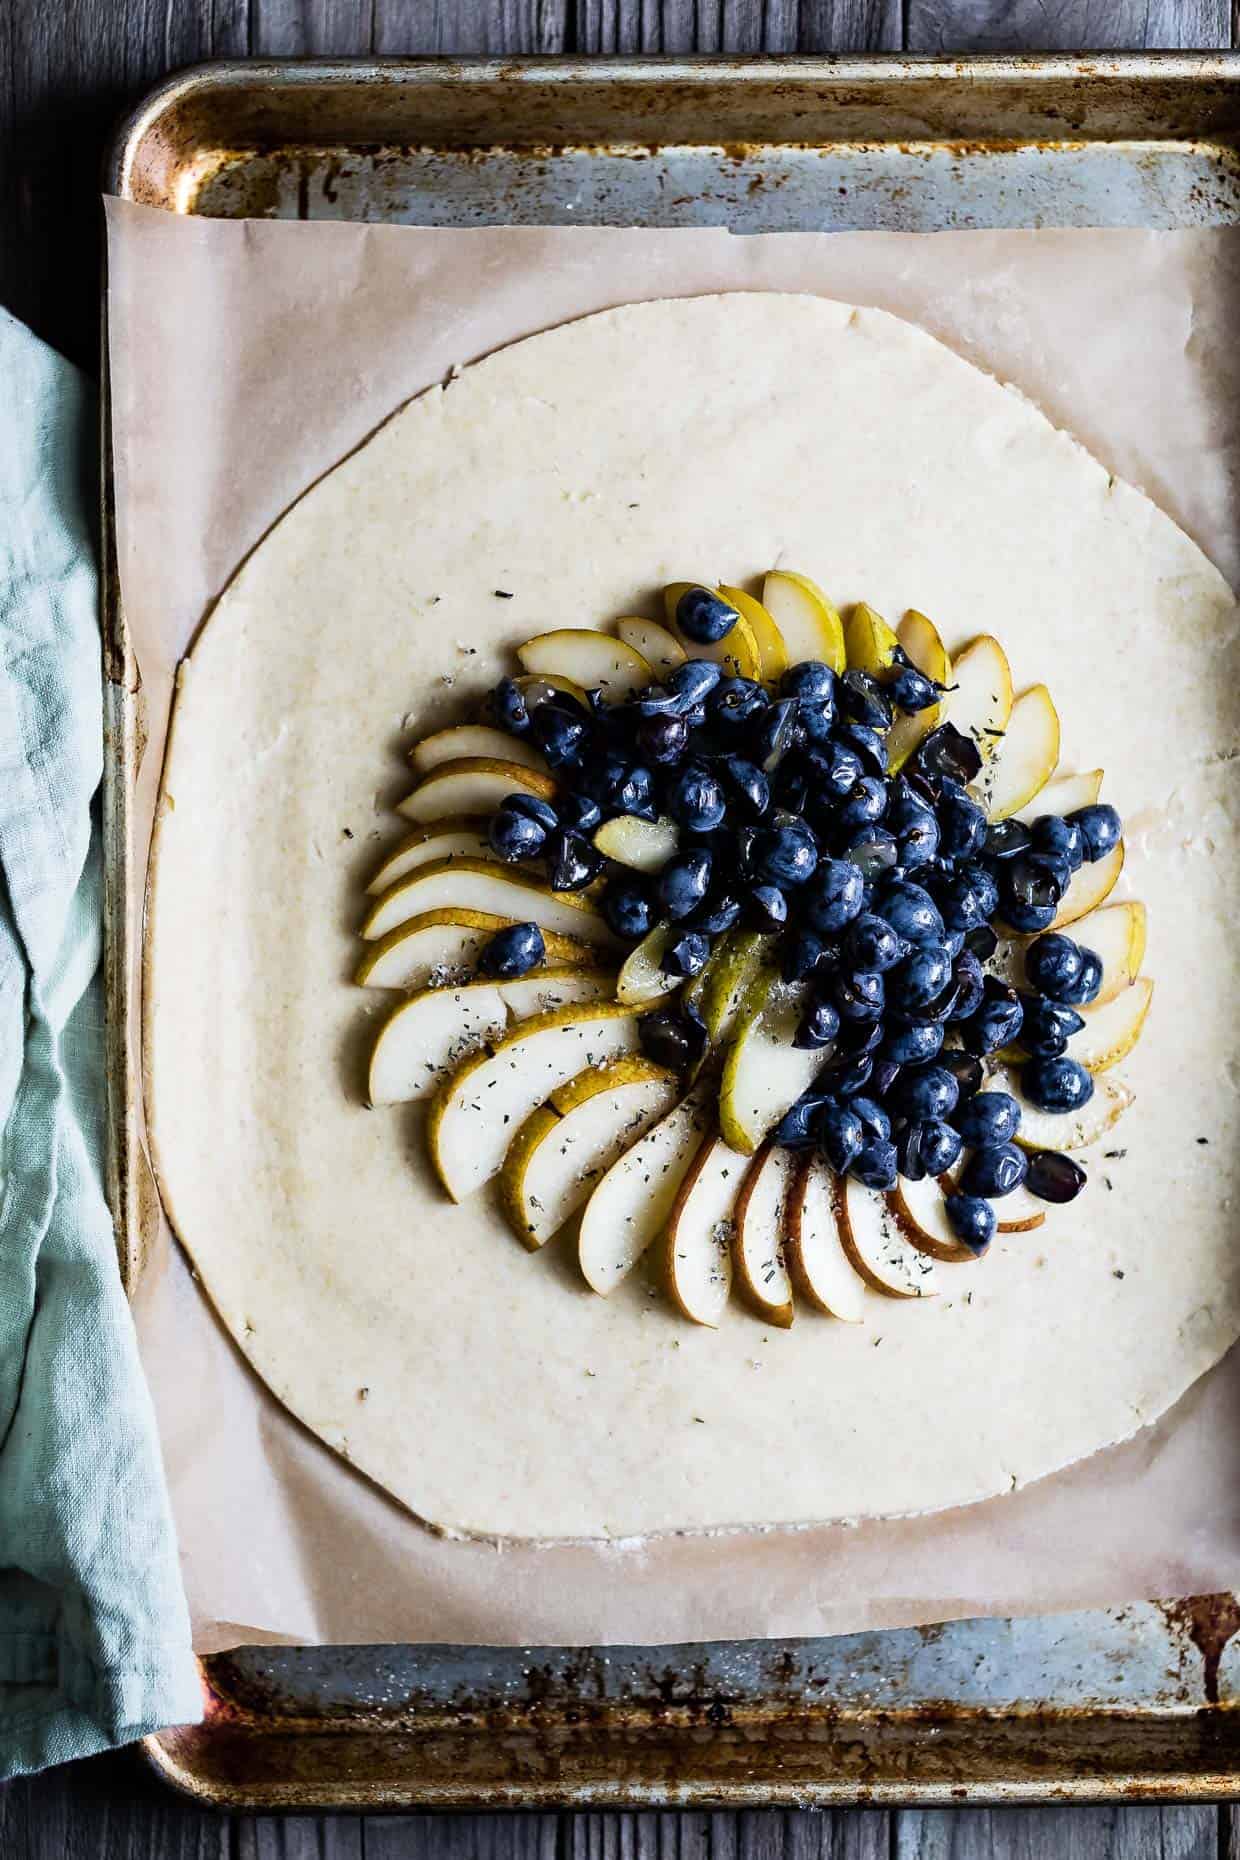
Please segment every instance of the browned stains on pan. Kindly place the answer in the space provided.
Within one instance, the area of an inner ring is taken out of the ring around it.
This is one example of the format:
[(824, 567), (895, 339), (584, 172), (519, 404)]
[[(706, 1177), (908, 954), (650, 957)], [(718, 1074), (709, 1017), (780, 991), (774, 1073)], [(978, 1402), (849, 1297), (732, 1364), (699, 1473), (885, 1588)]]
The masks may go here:
[(1229, 1642), (1240, 1630), (1240, 1601), (1235, 1594), (1223, 1593), (1188, 1598), (1158, 1604), (1170, 1627), (1185, 1634), (1201, 1653), (1203, 1662), (1203, 1687), (1208, 1705), (1219, 1705), (1219, 1672), (1222, 1655)]

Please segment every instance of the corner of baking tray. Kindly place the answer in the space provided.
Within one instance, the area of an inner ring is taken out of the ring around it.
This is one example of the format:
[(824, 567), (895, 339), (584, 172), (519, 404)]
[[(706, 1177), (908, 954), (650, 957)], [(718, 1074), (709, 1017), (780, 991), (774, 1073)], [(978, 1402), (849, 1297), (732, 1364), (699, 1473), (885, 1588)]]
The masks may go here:
[(285, 91), (364, 81), (389, 85), (452, 77), (489, 86), (499, 80), (560, 85), (588, 80), (603, 85), (620, 78), (657, 84), (834, 83), (876, 83), (895, 70), (962, 83), (1027, 79), (1032, 74), (1047, 82), (1106, 77), (1130, 83), (1154, 78), (1240, 82), (1240, 52), (1217, 50), (1086, 54), (1015, 55), (863, 54), (720, 58), (581, 58), (573, 56), (363, 58), (351, 60), (226, 60), (198, 63), (163, 80), (119, 123), (104, 164), (104, 190), (125, 199), (135, 199), (134, 181), (142, 145), (191, 102), (263, 86)]

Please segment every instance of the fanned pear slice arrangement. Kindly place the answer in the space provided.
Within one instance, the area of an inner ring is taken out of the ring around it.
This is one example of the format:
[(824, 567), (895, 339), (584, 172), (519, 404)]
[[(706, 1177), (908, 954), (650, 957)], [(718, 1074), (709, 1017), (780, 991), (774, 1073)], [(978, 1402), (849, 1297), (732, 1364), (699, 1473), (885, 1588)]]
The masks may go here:
[(1046, 684), (1016, 688), (1002, 643), (987, 632), (950, 655), (932, 618), (911, 608), (895, 627), (863, 601), (841, 613), (814, 579), (782, 566), (749, 585), (672, 582), (649, 613), (623, 615), (611, 630), (552, 624), (516, 649), (517, 668), (477, 712), (420, 739), (408, 752), (417, 786), (397, 807), (407, 826), (368, 877), (357, 984), (392, 998), (373, 1040), (368, 1095), (376, 1107), (424, 1101), (426, 1152), (447, 1196), (458, 1202), (491, 1184), (514, 1238), (533, 1253), (565, 1236), (591, 1291), (609, 1297), (636, 1273), (654, 1279), (683, 1318), (711, 1329), (736, 1305), (775, 1332), (800, 1320), (863, 1324), (882, 1299), (921, 1300), (949, 1291), (952, 1268), (981, 1261), (994, 1233), (1014, 1244), (1053, 1221), (1086, 1181), (1079, 1156), (1108, 1135), (1133, 1099), (1117, 1073), (1152, 1010), (1144, 905), (1111, 897), (1125, 861), (1118, 816), (1100, 800), (1103, 772), (1060, 770), (1060, 719)]

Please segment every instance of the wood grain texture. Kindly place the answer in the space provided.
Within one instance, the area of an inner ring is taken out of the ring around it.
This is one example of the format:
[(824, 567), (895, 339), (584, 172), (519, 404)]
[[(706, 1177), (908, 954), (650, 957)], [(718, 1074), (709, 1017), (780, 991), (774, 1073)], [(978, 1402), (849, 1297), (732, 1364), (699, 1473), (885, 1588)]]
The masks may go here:
[(561, 1860), (890, 1860), (893, 1818), (882, 1812), (743, 1811), (739, 1813), (634, 1813), (578, 1814), (567, 1818), (560, 1850)]
[(1208, 1808), (1089, 1807), (1085, 1808), (1049, 1807), (1032, 1809), (924, 1811), (899, 1815), (893, 1860), (1005, 1860), (1155, 1860), (1217, 1860), (1218, 1812)]
[(792, 52), (798, 48), (798, 0), (574, 0), (572, 18), (575, 48), (585, 53), (656, 54)]
[(908, 49), (925, 52), (1158, 48), (1174, 49), (1223, 47), (1231, 44), (1231, 0), (1009, 0), (1005, 5), (992, 0), (908, 0)]
[[(264, 1816), (239, 1818), (235, 1824), (235, 1860), (365, 1860), (365, 1820), (358, 1816)], [(149, 1860), (162, 1860), (161, 1856), (151, 1855)]]
[(364, 1860), (557, 1860), (558, 1820), (554, 1814), (505, 1814), (490, 1816), (400, 1816), (370, 1819), (365, 1826)]
[[(373, 49), (382, 55), (435, 54), (557, 53), (565, 48), (565, 29), (569, 0), (368, 0), (374, 9)], [(340, 4), (340, 0), (320, 0), (329, 7)], [(265, 7), (271, 0), (259, 0)]]
[(374, 0), (265, 0), (253, 17), (251, 51), (257, 55), (281, 57), (352, 55), (372, 50), (374, 30)]
[(803, 52), (834, 52), (899, 51), (903, 44), (903, 8), (900, 0), (801, 0), (798, 49)]
[(231, 1830), (225, 1819), (198, 1809), (159, 1785), (133, 1752), (118, 1757), (94, 1759), (68, 1769), (0, 1786), (0, 1860), (232, 1860)]

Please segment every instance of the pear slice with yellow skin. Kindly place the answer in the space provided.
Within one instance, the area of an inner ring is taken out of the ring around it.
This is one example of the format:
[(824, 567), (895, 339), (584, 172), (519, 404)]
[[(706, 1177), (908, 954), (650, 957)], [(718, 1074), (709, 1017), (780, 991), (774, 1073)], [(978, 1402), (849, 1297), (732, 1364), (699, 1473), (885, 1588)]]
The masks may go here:
[(534, 922), (541, 930), (584, 939), (613, 949), (621, 946), (604, 919), (581, 894), (554, 891), (528, 870), (491, 861), (464, 858), (441, 860), (420, 868), (376, 898), (360, 929), (366, 940), (379, 940), (413, 917), (444, 908), (482, 911), (515, 922)]
[(525, 672), (533, 675), (566, 677), (579, 687), (601, 690), (611, 703), (657, 682), (650, 663), (640, 652), (620, 639), (592, 629), (566, 628), (550, 631), (527, 640), (517, 648), (517, 656)]
[[(1147, 914), (1144, 903), (1128, 900), (1115, 904), (1106, 904), (1075, 921), (1070, 928), (1073, 941), (1097, 954), (1102, 965), (1102, 984), (1091, 1007), (1103, 1006), (1137, 979), (1145, 954)], [(1004, 940), (991, 966), (995, 973), (1021, 987), (1027, 986), (1024, 964), (1027, 950), (1037, 937), (1023, 936)]]
[(1124, 843), (1121, 839), (1103, 859), (1082, 865), (1073, 875), (1050, 928), (1058, 930), (1081, 919), (1098, 909), (1110, 894), (1118, 880), (1123, 869), (1125, 854)]
[(1027, 804), (1016, 813), (1016, 818), (1029, 824), (1043, 816), (1064, 817), (1098, 801), (1104, 773), (1100, 768), (1082, 773), (1057, 775)]
[(662, 960), (673, 933), (671, 925), (661, 924), (655, 926), (634, 948), (621, 966), (616, 983), (616, 998), (621, 1004), (632, 1005), (653, 1002), (675, 991), (682, 983), (683, 977), (673, 976), (663, 969)]
[(415, 1101), (440, 1087), (463, 1061), (507, 1034), (516, 1022), (560, 1011), (583, 1014), (585, 1005), (609, 998), (613, 980), (608, 972), (582, 969), (545, 970), (507, 982), (480, 981), (419, 992), (393, 1008), (380, 1025), (371, 1054), (368, 1078), (369, 1102), (375, 1106)]
[(1074, 921), (1072, 928), (1073, 941), (1099, 955), (1103, 971), (1102, 986), (1088, 1010), (1094, 1013), (1137, 980), (1145, 954), (1147, 927), (1146, 906), (1138, 901), (1125, 901), (1117, 904), (1108, 904)]
[(1095, 1076), (1105, 1072), (1118, 1063), (1132, 1050), (1140, 1036), (1152, 1002), (1155, 983), (1148, 977), (1141, 977), (1104, 1004), (1096, 1002), (1077, 1009), (1086, 1025), (1071, 1038), (1069, 1054)]
[(677, 604), (685, 593), (698, 586), (714, 596), (716, 590), (705, 583), (676, 582), (664, 588), (664, 606), (668, 622), (683, 645), (688, 658), (712, 660), (722, 665), (726, 675), (740, 676), (757, 681), (761, 675), (760, 657), (756, 639), (746, 620), (739, 613), (728, 632), (719, 641), (703, 643), (692, 640), (680, 630), (676, 615)]
[(607, 1170), (669, 1110), (680, 1094), (679, 1075), (643, 1057), (632, 1057), (581, 1073), (555, 1092), (523, 1122), (509, 1149), (499, 1176), (500, 1200), (514, 1233), (530, 1251), (542, 1247), (584, 1203)]
[[(979, 635), (970, 642), (953, 661), (952, 677), (954, 689), (944, 694), (939, 709), (939, 726), (949, 723), (974, 741), (985, 764), (993, 757), (1006, 732), (1013, 705), (1013, 687), (1009, 662), (1001, 644), (990, 635)], [(983, 776), (984, 793), (989, 785)]]
[(783, 1255), (787, 1200), (796, 1169), (795, 1159), (787, 1149), (767, 1146), (754, 1158), (742, 1182), (735, 1209), (732, 1255), (735, 1279), (756, 1315), (778, 1328), (788, 1328), (794, 1319), (792, 1287)]
[(894, 663), (900, 643), (898, 637), (883, 617), (865, 602), (858, 602), (851, 609), (844, 630), (844, 638), (848, 669), (863, 671), (879, 677)]
[(1057, 765), (1060, 751), (1060, 721), (1048, 688), (1040, 683), (1021, 694), (1013, 703), (1005, 733), (994, 752), (990, 779), (987, 784), (988, 814), (992, 821), (1003, 821), (1028, 806), (1047, 785)]
[[(510, 927), (515, 920), (485, 912), (446, 908), (426, 912), (402, 924), (368, 947), (353, 979), (359, 986), (410, 991), (433, 987), (458, 986), (474, 978), (479, 958), (486, 945), (498, 931)], [(598, 967), (600, 951), (591, 944), (544, 930), (544, 967)]]
[(526, 793), (551, 802), (557, 795), (557, 784), (550, 776), (512, 761), (489, 757), (469, 757), (437, 766), (426, 775), (412, 793), (398, 804), (398, 811), (411, 820), (426, 822), (462, 814), (493, 814), (510, 793)]
[(462, 724), (435, 732), (422, 739), (409, 750), (409, 759), (416, 773), (424, 776), (434, 769), (452, 761), (483, 758), (509, 762), (547, 774), (547, 763), (535, 745), (489, 725), (481, 724)]
[(720, 583), (718, 593), (738, 611), (749, 626), (757, 646), (762, 681), (769, 685), (776, 685), (789, 664), (786, 642), (773, 617), (759, 600), (738, 587)]
[(884, 1193), (866, 1187), (853, 1176), (844, 1177), (843, 1192), (836, 1203), (842, 1243), (853, 1267), (871, 1288), (889, 1297), (918, 1298), (937, 1295), (940, 1287), (934, 1262), (910, 1241)]
[(449, 1196), (458, 1203), (499, 1173), (515, 1133), (536, 1108), (577, 1074), (639, 1052), (638, 1014), (616, 1003), (601, 1001), (557, 1008), (522, 1021), (514, 1031), (485, 1050), (466, 1058), (435, 1095), (428, 1117), (426, 1139), (432, 1165)]
[(616, 635), (622, 642), (631, 647), (647, 661), (656, 679), (661, 680), (687, 657), (686, 650), (680, 639), (662, 625), (639, 616), (623, 616), (616, 623)]
[(537, 708), (541, 703), (554, 702), (558, 696), (568, 696), (588, 714), (590, 707), (587, 691), (571, 678), (560, 674), (522, 673), (513, 679), (514, 684), (525, 700), (527, 708)]
[[(951, 662), (936, 627), (929, 618), (917, 610), (910, 609), (905, 615), (897, 631), (898, 642), (916, 669), (937, 684), (945, 686), (951, 682)], [(938, 724), (941, 706), (936, 703), (917, 713), (898, 713), (886, 739), (889, 772), (895, 774), (901, 769), (924, 738)]]
[(1021, 1092), (1016, 1073), (1001, 1066), (987, 1080), (987, 1090), (1007, 1091), (1017, 1102), (1021, 1111), (1021, 1120), (1013, 1140), (1027, 1150), (1049, 1149), (1068, 1152), (1083, 1149), (1097, 1141), (1109, 1131), (1134, 1101), (1134, 1093), (1119, 1080), (1104, 1074), (1095, 1080), (1093, 1095), (1086, 1104), (1073, 1111), (1058, 1113), (1046, 1112), (1033, 1105)]
[(837, 1203), (843, 1192), (842, 1184), (822, 1159), (810, 1153), (799, 1159), (787, 1200), (785, 1253), (790, 1277), (796, 1294), (824, 1314), (848, 1323), (863, 1323), (868, 1289), (844, 1250)]
[(464, 815), (426, 823), (389, 849), (367, 886), (367, 895), (377, 896), (421, 866), (449, 858), (466, 857), (483, 860), (497, 860), (487, 837), (488, 820), (486, 815)]
[(732, 1150), (720, 1135), (706, 1138), (682, 1181), (668, 1220), (664, 1244), (665, 1283), (672, 1300), (685, 1318), (708, 1327), (717, 1327), (727, 1303), (732, 1283), (732, 1243), (737, 1199), (747, 1170), (746, 1158)]
[(717, 945), (705, 970), (701, 998), (701, 1012), (711, 1043), (720, 1044), (730, 1036), (749, 990), (775, 939), (765, 933), (733, 929)]
[(793, 1039), (811, 996), (807, 983), (783, 984), (773, 963), (756, 975), (739, 1014), (737, 1031), (727, 1053), (721, 1078), (719, 1107), (721, 1131), (733, 1149), (750, 1155), (812, 1082), (830, 1054), (827, 1049), (804, 1050), (794, 1046)]
[(806, 575), (780, 569), (769, 571), (763, 582), (762, 604), (782, 638), (788, 665), (818, 660), (838, 674), (844, 671), (846, 664), (845, 633), (839, 612), (820, 587)]
[(595, 849), (609, 859), (633, 869), (645, 872), (659, 872), (677, 850), (679, 843), (679, 831), (675, 822), (665, 816), (653, 821), (636, 815), (620, 814), (601, 824), (594, 834), (593, 842)]
[(587, 1201), (578, 1230), (578, 1258), (583, 1276), (593, 1291), (604, 1296), (612, 1292), (664, 1232), (680, 1186), (714, 1121), (708, 1088), (703, 1084), (679, 1102), (606, 1172)]

